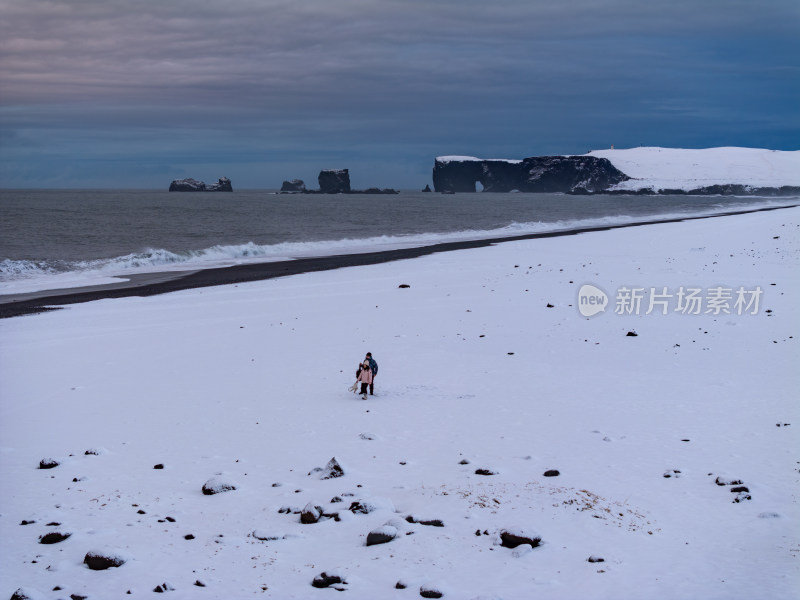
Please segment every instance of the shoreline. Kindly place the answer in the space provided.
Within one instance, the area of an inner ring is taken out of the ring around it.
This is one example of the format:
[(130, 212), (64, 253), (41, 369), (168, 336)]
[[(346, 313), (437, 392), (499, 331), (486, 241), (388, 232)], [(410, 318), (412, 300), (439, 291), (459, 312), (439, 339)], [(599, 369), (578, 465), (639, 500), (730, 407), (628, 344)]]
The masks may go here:
[(83, 287), (48, 290), (18, 294), (0, 295), (0, 319), (57, 310), (67, 305), (98, 300), (139, 296), (143, 297), (191, 289), (251, 282), (318, 271), (325, 271), (347, 267), (379, 264), (457, 250), (479, 248), (507, 242), (558, 237), (640, 226), (681, 222), (794, 208), (800, 205), (768, 207), (681, 218), (658, 219), (629, 223), (525, 234), (513, 236), (439, 243), (425, 246), (351, 254), (326, 256), (183, 271), (135, 274), (128, 277), (128, 281)]

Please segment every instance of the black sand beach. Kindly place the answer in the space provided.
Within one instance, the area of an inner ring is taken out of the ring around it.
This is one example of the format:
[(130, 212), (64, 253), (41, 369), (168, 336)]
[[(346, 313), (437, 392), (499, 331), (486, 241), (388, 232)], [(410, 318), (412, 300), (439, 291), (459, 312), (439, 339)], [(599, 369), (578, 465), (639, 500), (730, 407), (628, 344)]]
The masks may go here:
[(196, 288), (243, 283), (311, 272), (330, 270), (347, 267), (378, 264), (393, 261), (415, 258), (440, 252), (484, 247), (504, 242), (556, 237), (638, 226), (687, 221), (791, 208), (799, 205), (772, 207), (722, 213), (710, 215), (647, 221), (615, 225), (591, 227), (505, 237), (442, 243), (419, 247), (363, 253), (297, 259), (293, 260), (250, 264), (190, 271), (137, 274), (126, 276), (126, 281), (104, 285), (18, 294), (0, 295), (0, 319), (55, 310), (66, 305), (104, 299), (155, 295)]

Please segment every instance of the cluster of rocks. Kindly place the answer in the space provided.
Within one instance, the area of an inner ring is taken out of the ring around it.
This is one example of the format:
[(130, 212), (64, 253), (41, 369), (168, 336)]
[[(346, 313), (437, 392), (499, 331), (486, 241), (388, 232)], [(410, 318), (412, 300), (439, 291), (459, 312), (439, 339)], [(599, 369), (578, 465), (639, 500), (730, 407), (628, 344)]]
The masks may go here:
[(399, 194), (396, 190), (389, 188), (380, 189), (374, 187), (363, 190), (352, 190), (348, 169), (329, 169), (320, 171), (318, 178), (319, 190), (308, 190), (304, 181), (299, 179), (295, 179), (288, 181), (283, 181), (281, 188), (281, 193), (326, 194)]
[[(748, 487), (744, 485), (742, 480), (738, 479), (733, 479), (722, 476), (717, 476), (715, 480), (716, 485), (722, 487), (727, 487), (731, 493), (737, 494), (735, 498), (731, 501), (734, 503), (740, 503), (744, 501), (751, 500), (752, 498)], [(714, 474), (709, 473), (709, 477)]]
[(189, 178), (172, 181), (169, 187), (170, 192), (178, 191), (183, 192), (232, 192), (232, 185), (230, 180), (226, 177), (221, 177), (216, 184), (212, 184), (206, 185), (204, 182)]

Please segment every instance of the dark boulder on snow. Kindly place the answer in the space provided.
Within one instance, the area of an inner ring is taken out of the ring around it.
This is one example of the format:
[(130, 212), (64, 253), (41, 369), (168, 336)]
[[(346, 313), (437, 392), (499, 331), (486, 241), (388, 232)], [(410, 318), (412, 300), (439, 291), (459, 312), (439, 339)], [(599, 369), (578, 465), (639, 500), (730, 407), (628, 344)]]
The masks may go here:
[(550, 469), (546, 471), (545, 471), (543, 475), (545, 477), (553, 477), (560, 476), (560, 472), (556, 469)]
[(235, 483), (220, 477), (214, 477), (205, 482), (202, 488), (203, 495), (213, 495), (234, 490), (235, 490), (239, 487)]
[(39, 465), (39, 469), (51, 469), (57, 467), (60, 463), (56, 459), (50, 458), (45, 458), (40, 461)]
[(366, 541), (366, 546), (378, 545), (390, 542), (396, 538), (398, 534), (398, 530), (394, 526), (388, 525), (384, 525), (369, 532)]
[(114, 567), (119, 567), (125, 563), (126, 559), (120, 555), (115, 553), (99, 551), (91, 551), (86, 554), (83, 562), (85, 563), (90, 570), (105, 570)]
[(331, 586), (342, 585), (346, 585), (347, 583), (345, 579), (338, 573), (331, 573), (323, 572), (314, 578), (311, 585), (316, 588), (326, 588)]
[(497, 474), (497, 472), (493, 470), (484, 468), (480, 468), (475, 470), (475, 474), (477, 475), (488, 476), (492, 476)]
[(310, 524), (317, 523), (323, 515), (323, 510), (321, 507), (317, 506), (312, 503), (308, 503), (301, 512), (300, 517), (300, 522), (304, 524)]
[(65, 532), (53, 531), (55, 532), (50, 532), (39, 537), (39, 543), (48, 545), (58, 543), (63, 541), (67, 539), (72, 535), (71, 532)]
[(540, 545), (542, 540), (541, 536), (537, 533), (515, 529), (505, 529), (500, 531), (501, 546), (508, 548), (515, 548), (520, 545), (527, 544), (534, 548)]
[(420, 587), (420, 596), (424, 598), (430, 598), (434, 599), (443, 598), (444, 594), (437, 585), (430, 584), (425, 584)]
[(309, 476), (313, 475), (317, 475), (319, 479), (326, 480), (341, 477), (345, 475), (345, 470), (335, 457), (333, 456), (324, 468), (317, 467), (308, 473)]
[(294, 179), (290, 181), (283, 181), (282, 186), (280, 190), (282, 192), (301, 193), (306, 191), (306, 186), (303, 180), (298, 179)]
[(605, 562), (605, 559), (601, 557), (595, 555), (591, 555), (587, 560), (588, 562), (593, 563), (598, 563)]
[(351, 191), (351, 187), (348, 168), (338, 170), (322, 170), (319, 174), (318, 179), (320, 192), (329, 194), (348, 193)]

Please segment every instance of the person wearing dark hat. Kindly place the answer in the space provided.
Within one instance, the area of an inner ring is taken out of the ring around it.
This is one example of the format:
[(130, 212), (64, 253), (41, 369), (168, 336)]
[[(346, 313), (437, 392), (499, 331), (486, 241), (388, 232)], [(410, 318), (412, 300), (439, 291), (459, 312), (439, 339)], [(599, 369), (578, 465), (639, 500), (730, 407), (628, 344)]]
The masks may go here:
[(372, 380), (369, 385), (369, 391), (370, 395), (374, 395), (374, 380), (377, 374), (378, 370), (378, 366), (377, 362), (373, 358), (371, 352), (367, 352), (365, 358), (365, 362), (368, 362), (370, 369), (372, 373)]

